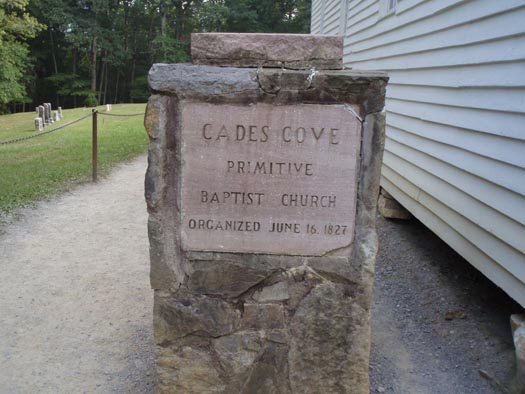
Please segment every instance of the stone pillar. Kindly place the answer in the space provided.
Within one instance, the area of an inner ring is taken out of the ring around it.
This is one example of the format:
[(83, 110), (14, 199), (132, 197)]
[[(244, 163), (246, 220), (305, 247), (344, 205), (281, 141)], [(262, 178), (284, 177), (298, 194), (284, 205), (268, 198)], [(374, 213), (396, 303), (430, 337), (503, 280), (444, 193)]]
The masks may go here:
[(192, 35), (192, 53), (195, 64), (154, 64), (149, 73), (149, 85), (154, 93), (148, 104), (145, 123), (150, 139), (145, 195), (148, 207), (152, 287), (154, 291), (154, 326), (158, 393), (200, 393), (369, 394), (370, 309), (377, 242), (375, 220), (384, 138), (384, 95), (388, 78), (385, 73), (342, 70), (342, 38), (305, 35), (219, 34)]
[(34, 120), (35, 124), (35, 131), (42, 131), (43, 129), (43, 123), (42, 118), (38, 117), (37, 116)]

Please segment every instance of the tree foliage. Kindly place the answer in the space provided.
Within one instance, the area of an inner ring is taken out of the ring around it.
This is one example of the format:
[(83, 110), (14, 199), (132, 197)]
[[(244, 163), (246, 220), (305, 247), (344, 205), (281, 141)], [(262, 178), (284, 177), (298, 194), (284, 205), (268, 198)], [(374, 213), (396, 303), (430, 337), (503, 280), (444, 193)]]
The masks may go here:
[(147, 73), (153, 62), (189, 62), (189, 41), (191, 32), (260, 32), (307, 33), (309, 28), (311, 0), (0, 0), (0, 104), (22, 102), (27, 90), (35, 106), (44, 101), (65, 107), (75, 106), (95, 100), (102, 104), (107, 103), (142, 101), (147, 100)]
[(34, 36), (45, 27), (25, 11), (28, 4), (26, 0), (0, 0), (0, 111), (5, 110), (8, 103), (15, 101), (22, 102), (27, 101), (25, 86), (31, 79), (26, 73), (30, 69), (31, 63), (28, 47), (26, 41)]

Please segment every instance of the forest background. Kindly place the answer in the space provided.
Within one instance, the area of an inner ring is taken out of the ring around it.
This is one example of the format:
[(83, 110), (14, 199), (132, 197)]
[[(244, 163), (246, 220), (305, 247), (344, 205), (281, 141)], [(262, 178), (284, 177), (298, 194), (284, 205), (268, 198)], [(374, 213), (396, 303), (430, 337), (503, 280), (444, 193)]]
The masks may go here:
[(157, 62), (170, 63), (190, 61), (189, 44), (191, 32), (252, 32), (309, 33), (311, 0), (0, 0), (0, 113), (28, 111), (43, 102), (50, 102), (56, 107), (68, 108), (110, 103), (145, 102), (149, 96), (147, 85), (147, 73), (152, 64)]

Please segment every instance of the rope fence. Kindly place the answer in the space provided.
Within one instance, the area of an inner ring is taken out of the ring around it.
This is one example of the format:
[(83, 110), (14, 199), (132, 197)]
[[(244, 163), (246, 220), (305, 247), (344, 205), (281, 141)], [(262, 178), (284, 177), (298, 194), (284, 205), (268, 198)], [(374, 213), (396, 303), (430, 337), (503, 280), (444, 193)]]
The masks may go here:
[[(24, 141), (28, 140), (45, 135), (55, 132), (74, 124), (79, 122), (89, 117), (92, 117), (92, 114), (90, 114), (70, 122), (54, 129), (45, 131), (27, 136), (15, 138), (10, 140), (0, 141), (0, 145), (6, 145), (10, 144)], [(100, 112), (97, 110), (93, 111), (101, 115), (108, 116), (121, 117), (125, 117), (144, 116), (144, 113), (128, 114), (115, 114)]]
[(104, 112), (100, 112), (96, 109), (93, 109), (91, 113), (87, 115), (51, 130), (45, 131), (31, 135), (4, 141), (0, 141), (0, 145), (5, 145), (24, 141), (51, 133), (65, 128), (81, 121), (89, 117), (92, 117), (92, 178), (93, 182), (97, 182), (98, 152), (98, 125), (97, 116), (98, 114), (106, 116), (125, 117), (144, 116), (146, 113), (126, 114), (112, 114)]
[(85, 116), (56, 128), (51, 130), (45, 131), (31, 135), (17, 138), (0, 142), (0, 145), (5, 145), (19, 142), (31, 139), (51, 133), (62, 129), (79, 122), (93, 115), (89, 114)]
[(146, 115), (144, 114), (146, 113), (127, 114), (114, 114), (103, 112), (98, 112), (97, 110), (98, 114), (106, 116), (124, 117), (142, 116)]

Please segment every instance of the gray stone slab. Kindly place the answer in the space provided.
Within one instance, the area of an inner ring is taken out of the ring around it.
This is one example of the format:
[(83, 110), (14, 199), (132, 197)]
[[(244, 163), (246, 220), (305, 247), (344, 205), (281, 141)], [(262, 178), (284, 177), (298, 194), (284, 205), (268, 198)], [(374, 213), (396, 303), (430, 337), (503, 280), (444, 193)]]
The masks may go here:
[(156, 93), (175, 96), (180, 99), (188, 99), (221, 104), (236, 103), (264, 102), (277, 105), (297, 102), (308, 103), (339, 104), (344, 103), (358, 106), (361, 118), (369, 113), (378, 112), (384, 109), (386, 85), (389, 77), (386, 73), (377, 71), (333, 70), (321, 70), (313, 73), (309, 70), (304, 70), (258, 69), (206, 66), (187, 64), (154, 64), (149, 72), (148, 79), (150, 88)]
[(298, 34), (274, 34), (252, 33), (192, 33), (191, 38), (191, 49), (192, 59), (194, 64), (236, 67), (270, 67), (298, 69), (343, 69), (343, 36), (337, 36)]
[(232, 105), (217, 105), (205, 103), (184, 103), (181, 110), (182, 132), (182, 155), (184, 159), (182, 169), (182, 250), (264, 253), (291, 255), (319, 256), (351, 245), (354, 233), (358, 161), (361, 125), (357, 118), (342, 105), (301, 104), (276, 106), (262, 103), (250, 106)]

